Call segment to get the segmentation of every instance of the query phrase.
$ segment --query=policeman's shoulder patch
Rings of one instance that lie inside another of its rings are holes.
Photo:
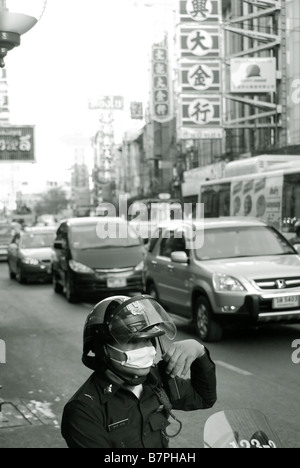
[[[95,397],[91,395],[88,394],[84,394],[83,397],[85,397],[91,400],[92,401],[94,401]]]
[[[84,392],[86,393],[80,393],[75,396],[72,400],[74,402],[78,402],[82,403],[87,406],[94,408],[97,401],[97,397],[92,393]]]

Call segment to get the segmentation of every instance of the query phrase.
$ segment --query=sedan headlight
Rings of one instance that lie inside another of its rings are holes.
[[[143,271],[145,265],[144,261],[142,261],[135,267],[135,271],[136,271],[138,272]]]
[[[73,260],[70,260],[69,263],[70,268],[76,273],[87,274],[94,274],[94,270],[89,267],[85,265],[80,263]]]
[[[214,287],[217,292],[239,292],[246,291],[245,287],[244,287],[240,281],[233,277],[223,274],[214,274],[213,279],[213,283]]]
[[[26,265],[34,266],[38,266],[40,262],[39,261],[39,260],[33,258],[27,257],[26,257],[22,259],[22,263]]]

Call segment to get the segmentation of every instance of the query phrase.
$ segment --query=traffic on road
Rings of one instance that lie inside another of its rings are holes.
[[[300,354],[300,19],[299,0],[121,0],[99,1],[0,0],[0,448],[106,448],[103,463],[203,462],[198,448],[300,448],[299,376]],[[138,455],[121,453],[119,449],[145,449]]]
[[[41,424],[40,433],[35,435],[37,446],[43,446],[49,438],[54,446],[65,447],[60,434],[60,424],[63,407],[71,396],[75,386],[83,382],[88,374],[80,365],[80,359],[83,325],[89,312],[98,301],[119,295],[133,297],[143,294],[151,296],[167,310],[177,326],[178,334],[176,340],[193,339],[209,346],[211,355],[217,367],[218,385],[218,400],[215,408],[206,410],[204,415],[196,411],[182,418],[184,428],[179,436],[171,442],[171,447],[198,447],[203,443],[192,428],[196,426],[202,432],[209,416],[226,409],[238,411],[247,407],[267,415],[271,426],[285,447],[300,447],[298,379],[300,336],[300,258],[293,246],[275,229],[260,221],[243,218],[208,220],[203,223],[171,221],[158,225],[147,245],[127,222],[119,218],[100,217],[96,218],[72,218],[53,227],[34,227],[11,233],[11,241],[8,246],[8,259],[0,264],[0,290],[4,305],[0,338],[7,344],[7,364],[1,367],[2,398],[14,405],[14,411],[22,415],[32,409],[39,418],[33,425],[32,431]],[[15,431],[15,422],[10,421],[8,408],[4,406],[0,424],[0,446],[10,445],[9,431]],[[34,443],[28,439],[26,416],[16,435],[15,444],[23,447]],[[19,339],[23,342],[21,356],[19,352]],[[239,442],[230,439],[229,446]],[[17,379],[20,388],[14,387]]]

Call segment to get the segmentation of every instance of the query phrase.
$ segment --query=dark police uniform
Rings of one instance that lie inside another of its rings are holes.
[[[168,439],[164,432],[169,424],[168,419],[169,415],[156,393],[157,389],[162,388],[161,374],[157,366],[153,366],[143,386],[143,392],[139,400],[133,393],[110,381],[106,374],[102,374],[95,372],[67,404],[64,410],[62,425],[62,434],[66,441],[69,448],[168,448]],[[216,401],[216,379],[215,366],[207,351],[204,356],[195,360],[191,367],[191,378],[187,380],[176,377],[180,399],[172,402],[172,409],[189,411],[212,408]],[[173,397],[169,394],[169,398]]]

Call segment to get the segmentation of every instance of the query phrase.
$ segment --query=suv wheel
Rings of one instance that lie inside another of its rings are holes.
[[[78,303],[79,302],[79,298],[78,297],[74,290],[74,287],[71,280],[69,276],[67,274],[65,282],[65,294],[67,299],[69,303],[74,304]]]
[[[12,270],[12,268],[10,263],[8,260],[9,275],[11,280],[12,278],[12,280],[16,279],[16,275]]]
[[[197,332],[201,340],[205,342],[216,342],[221,340],[223,335],[223,330],[221,326],[218,322],[214,321],[212,317],[212,309],[208,299],[202,296],[198,298],[195,306],[194,319],[195,324]]]
[[[53,276],[53,280],[52,278],[53,284],[53,288],[55,293],[58,294],[62,294],[63,292],[63,286],[58,282],[57,277],[54,273]]]
[[[17,269],[16,278],[20,285],[21,284],[26,284],[27,281],[25,277],[24,276],[21,265],[19,264],[17,267]]]

